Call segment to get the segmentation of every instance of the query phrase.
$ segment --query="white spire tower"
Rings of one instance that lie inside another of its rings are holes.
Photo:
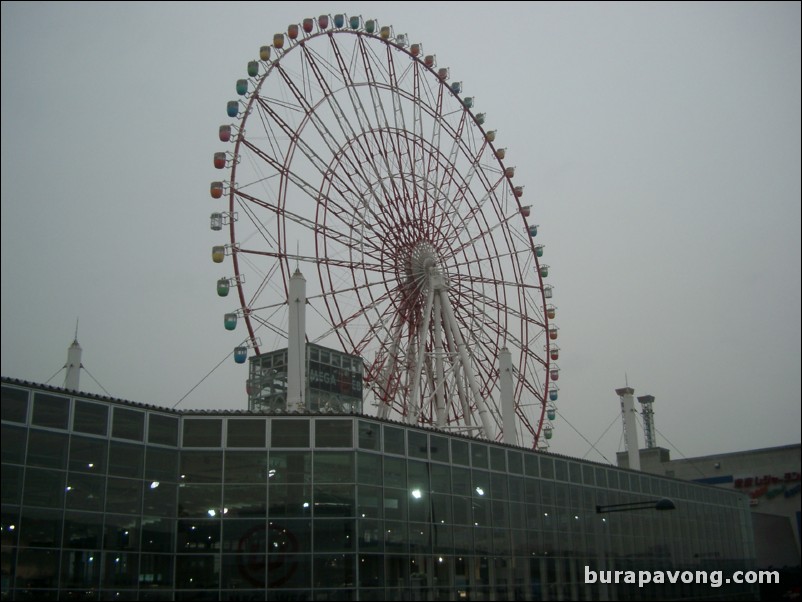
[[[64,386],[65,389],[79,391],[80,372],[82,368],[81,358],[82,350],[77,340],[78,321],[76,321],[75,337],[73,342],[68,349],[68,355],[67,362],[65,366],[66,372]]]
[[[634,388],[628,387],[615,389],[620,398],[624,435],[625,446],[628,456],[628,465],[630,469],[636,470],[640,470],[638,437],[634,404]]]
[[[289,320],[288,329],[287,389],[287,409],[291,411],[303,411],[306,407],[304,395],[306,381],[305,374],[306,359],[305,328],[306,281],[298,267],[297,267],[289,282],[288,313]]]

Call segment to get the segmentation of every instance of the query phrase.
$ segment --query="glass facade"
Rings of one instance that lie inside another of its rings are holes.
[[[360,416],[180,412],[103,399],[76,397],[4,379],[2,390],[2,599],[283,600],[442,600],[755,599],[755,586],[724,584],[719,588],[690,584],[646,586],[585,583],[586,566],[593,570],[719,570],[728,573],[752,568],[754,553],[748,502],[737,493],[564,457],[474,440]],[[596,506],[667,497],[675,502],[676,510],[597,514]]]

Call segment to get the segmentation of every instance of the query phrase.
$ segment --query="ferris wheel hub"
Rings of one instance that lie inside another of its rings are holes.
[[[441,283],[440,289],[444,287],[444,279],[441,266],[442,262],[434,246],[427,241],[421,241],[412,248],[406,260],[407,283],[417,290],[425,290],[437,282]]]

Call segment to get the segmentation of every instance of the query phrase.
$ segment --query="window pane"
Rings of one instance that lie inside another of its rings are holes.
[[[381,449],[381,429],[380,425],[371,422],[363,421],[359,421],[359,447],[365,449],[380,451]]]
[[[105,517],[104,536],[104,549],[111,550],[135,550],[139,549],[140,523],[139,517],[129,516],[120,516],[107,514]]]
[[[220,485],[184,485],[179,488],[178,517],[201,518],[207,518],[218,516],[221,510],[221,501],[222,489]]]
[[[0,394],[0,405],[2,420],[23,423],[27,422],[28,394],[25,390],[2,386]]]
[[[309,420],[305,419],[273,419],[271,423],[271,447],[277,448],[288,447],[309,447],[310,440],[309,435]]]
[[[554,468],[553,459],[549,457],[544,456],[540,456],[540,476],[545,479],[549,479],[549,480],[554,478]]]
[[[490,464],[491,470],[498,471],[502,471],[506,472],[507,469],[506,464],[506,453],[504,449],[494,447],[490,447]]]
[[[352,432],[353,420],[337,420],[321,419],[319,418],[315,420],[315,447],[353,447],[353,437]]]
[[[149,414],[148,442],[151,443],[173,446],[177,446],[178,442],[178,426],[179,422],[177,418],[173,417],[156,414]]]
[[[75,512],[69,511],[65,513],[64,532],[64,540],[63,547],[68,548],[79,548],[97,550],[101,549],[102,537],[102,529],[103,515],[99,513]]]
[[[316,520],[320,517],[332,517],[336,516],[347,517],[351,517],[355,516],[355,496],[354,485],[324,484],[315,484],[314,489],[314,513]]]
[[[267,552],[267,538],[266,521],[264,516],[260,519],[235,520],[227,516],[222,525],[222,539],[221,548],[223,552],[242,553],[264,556]],[[262,560],[259,565],[265,565]]]
[[[315,551],[347,551],[356,549],[355,534],[355,521],[351,519],[321,519],[313,521]]]
[[[264,447],[266,444],[266,429],[265,420],[261,419],[239,419],[229,418],[227,424],[227,447]]]
[[[398,458],[384,457],[384,485],[387,487],[391,487],[406,488],[406,461]]]
[[[431,474],[431,490],[451,494],[451,468],[447,465],[433,464],[429,466]]]
[[[409,457],[425,459],[428,459],[428,438],[426,433],[413,430],[407,431],[408,443],[408,451]]]
[[[99,435],[106,435],[108,427],[108,406],[77,400],[76,399],[73,423],[73,430],[80,432]]]
[[[48,510],[23,508],[19,541],[20,547],[48,547],[57,548],[61,546],[62,526],[62,510]]]
[[[183,483],[218,483],[222,481],[222,452],[196,451],[186,451],[181,453],[180,464],[180,481]]]
[[[64,429],[68,428],[69,408],[69,399],[62,397],[40,393],[35,393],[34,398],[33,424],[39,426]]]
[[[208,553],[213,552],[219,549],[221,532],[221,521],[219,518],[215,519],[210,519],[193,520],[179,520],[177,526],[177,552],[182,553]]]
[[[400,489],[384,488],[384,495],[383,506],[385,519],[396,521],[407,521],[407,499],[410,493],[405,489]]]
[[[268,495],[269,505],[269,513],[271,517],[307,517],[311,515],[311,507],[312,497],[310,485],[277,483],[275,484],[270,481]]]
[[[2,425],[2,437],[0,442],[2,446],[2,463],[24,464],[24,459],[26,447],[26,439],[27,429],[15,427],[7,425]]]
[[[384,426],[384,440],[385,452],[395,454],[404,455],[405,451],[404,430],[396,427]]]
[[[267,487],[263,484],[249,484],[245,485],[226,485],[224,489],[224,513],[227,519],[241,517],[265,517],[267,509]]]
[[[315,452],[314,457],[314,482],[319,483],[354,483],[354,454],[351,452]]]
[[[105,490],[106,481],[105,476],[100,476],[76,473],[72,473],[68,475],[66,491],[66,504],[68,508],[82,510],[102,512],[104,508]]]
[[[109,477],[108,481],[107,492],[106,511],[110,513],[125,514],[140,514],[142,501],[142,481],[129,479]]]
[[[177,513],[177,492],[178,488],[176,484],[154,481],[144,485],[144,493],[143,514],[147,515],[163,517],[175,517]]]
[[[142,551],[146,551],[163,552],[167,553],[172,552],[174,548],[175,530],[175,520],[163,518],[144,517],[142,523]],[[143,559],[148,555],[143,555]]]
[[[451,445],[452,463],[466,466],[470,466],[469,453],[469,449],[468,442],[457,440],[451,440]]]
[[[312,456],[311,452],[281,452],[271,451],[269,457],[269,468],[268,475],[270,483],[302,483],[309,480],[308,476],[311,474],[311,468]]]
[[[137,586],[139,572],[138,570],[139,558],[138,554],[133,554],[114,552],[109,552],[105,554],[105,563],[104,586],[118,588],[132,588]]]
[[[101,564],[101,554],[97,551],[78,550],[74,551],[66,550],[62,552],[60,584],[62,588],[72,588],[86,590],[96,589],[99,585]]]
[[[488,468],[488,449],[485,444],[471,443],[471,448],[472,466],[475,468]]]
[[[144,448],[140,445],[129,444],[112,441],[110,444],[109,463],[109,474],[111,475],[128,477],[133,478],[141,478],[143,473],[144,455]]]
[[[448,443],[448,439],[444,437],[431,434],[430,437],[430,449],[431,459],[434,461],[449,463]]]
[[[59,552],[55,550],[22,550],[19,555],[16,568],[16,587],[25,589],[34,587],[51,588],[56,588],[58,583]]]
[[[222,419],[203,419],[185,418],[183,424],[183,445],[186,447],[221,447],[222,425]]]
[[[23,468],[20,466],[3,465],[0,472],[2,485],[0,489],[3,505],[8,504],[16,505],[20,504],[22,489],[22,475]],[[6,536],[7,531],[3,527],[2,535]]]
[[[383,518],[383,504],[382,491],[381,487],[377,487],[365,485],[358,485],[358,497],[357,516],[361,518]]]
[[[261,451],[227,451],[225,457],[225,481],[228,483],[265,483],[267,479],[267,452],[263,450]]]
[[[539,460],[538,456],[532,453],[527,453],[524,458],[525,462],[525,475],[533,477],[537,477],[540,475],[539,464]]]
[[[73,435],[70,441],[69,470],[97,474],[104,474],[106,471],[106,460],[108,445],[106,439],[98,439]]]
[[[507,464],[509,465],[510,471],[516,474],[523,474],[524,470],[524,462],[520,452],[515,452],[509,449],[507,451]]]
[[[360,483],[373,484],[381,484],[382,480],[382,459],[381,455],[359,452],[357,453],[358,471],[358,480]]]
[[[27,463],[31,466],[38,466],[42,467],[64,469],[67,465],[67,451],[68,435],[46,431],[38,431],[32,429],[29,434]]]
[[[27,468],[25,472],[25,482],[23,494],[23,503],[27,506],[62,507],[64,500],[66,473],[59,471],[31,468]]]
[[[152,481],[163,481],[176,482],[178,478],[178,471],[179,453],[177,450],[148,447],[146,450],[145,467],[145,479]]]
[[[173,573],[174,557],[171,555],[157,554],[142,554],[139,561],[140,567],[139,573],[140,599],[154,601],[158,600],[171,599],[173,593],[165,590],[173,586]],[[157,591],[149,592],[143,591],[145,588]]]

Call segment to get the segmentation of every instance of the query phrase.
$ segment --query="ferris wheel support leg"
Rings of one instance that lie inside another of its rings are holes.
[[[433,310],[434,322],[435,362],[435,375],[436,425],[439,427],[444,427],[446,423],[446,414],[444,390],[445,385],[443,357],[442,322],[441,301],[439,295],[434,295],[434,310]]]
[[[447,296],[446,289],[440,292],[443,303],[444,313],[457,344],[459,355],[464,373],[467,377],[470,388],[474,398],[482,426],[481,433],[485,438],[493,440],[494,436],[494,432],[488,416],[488,410],[484,399],[481,397],[480,392],[472,371],[469,357],[466,346]]]
[[[380,406],[378,412],[378,416],[384,419],[388,418],[391,408],[391,406],[387,399],[389,392],[392,378],[396,367],[398,350],[400,343],[402,324],[400,318],[396,323],[388,360],[389,365],[384,368],[383,375],[383,379],[382,388],[385,398],[380,400]]]
[[[440,318],[443,326],[447,344],[452,351],[449,355],[449,360],[455,383],[463,417],[464,426],[469,427],[473,426],[473,423],[469,400],[465,388],[465,384],[461,373],[457,350],[458,346],[441,307],[441,313]],[[457,413],[455,408],[455,414]]]
[[[412,378],[410,400],[410,408],[408,408],[407,421],[410,424],[416,424],[421,412],[420,385],[424,360],[426,351],[425,347],[431,318],[433,300],[435,293],[434,288],[430,285],[423,314],[423,321],[419,330],[417,339],[418,343],[418,349],[416,354],[414,370],[412,374]]]

